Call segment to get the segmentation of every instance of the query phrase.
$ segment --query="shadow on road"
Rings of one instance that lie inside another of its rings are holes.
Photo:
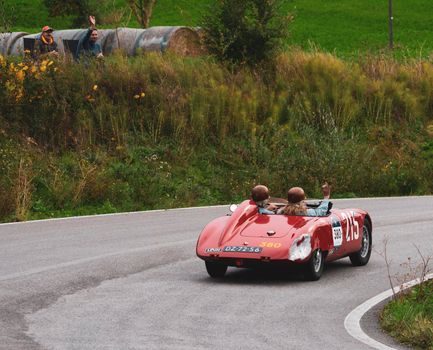
[[[225,276],[221,278],[212,278],[206,275],[202,275],[198,280],[205,283],[230,284],[258,284],[265,283],[269,285],[294,284],[303,283],[314,283],[305,279],[302,266],[277,267],[273,266],[265,267],[255,268],[241,268],[229,267]],[[353,272],[353,268],[349,260],[340,260],[326,264],[321,279],[333,279],[342,274],[346,276],[348,274]]]

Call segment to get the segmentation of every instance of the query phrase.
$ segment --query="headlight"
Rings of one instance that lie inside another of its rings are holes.
[[[294,261],[299,260],[303,260],[308,257],[311,253],[312,250],[311,245],[311,239],[310,235],[306,234],[305,234],[293,241],[292,246],[291,245],[289,252],[289,260]]]

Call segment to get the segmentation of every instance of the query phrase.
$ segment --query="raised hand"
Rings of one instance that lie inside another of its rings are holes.
[[[89,19],[89,22],[92,28],[94,28],[96,25],[96,21],[95,17],[90,15],[88,19]]]
[[[330,198],[330,194],[331,190],[330,186],[326,181],[322,186],[322,194],[323,192],[324,199],[328,199]]]

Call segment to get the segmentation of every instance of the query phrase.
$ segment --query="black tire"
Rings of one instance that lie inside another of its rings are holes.
[[[318,249],[313,252],[309,261],[305,266],[304,275],[305,273],[305,278],[310,281],[315,281],[319,280],[323,272],[324,266],[324,262],[325,258],[323,252],[319,249]]]
[[[209,275],[213,278],[219,278],[224,276],[227,270],[227,265],[226,265],[216,262],[205,261],[205,263],[206,269]]]
[[[369,260],[371,255],[372,245],[372,240],[371,225],[367,219],[365,219],[364,222],[362,236],[362,245],[360,250],[350,255],[349,256],[352,265],[357,266],[363,266],[367,264]]]

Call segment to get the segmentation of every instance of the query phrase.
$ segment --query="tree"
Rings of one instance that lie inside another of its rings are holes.
[[[144,28],[148,28],[151,16],[152,16],[153,9],[156,3],[156,0],[127,0],[127,2],[135,16],[140,25]]]
[[[95,12],[99,7],[104,0],[98,0],[98,7],[95,0],[43,0],[43,2],[47,8],[50,16],[66,16],[70,15],[73,16],[73,26],[80,27],[87,24],[87,19],[89,14],[96,15]]]
[[[209,8],[207,13],[203,16],[201,25],[204,31],[204,40],[209,52],[221,60],[241,64],[247,64],[252,66],[272,58],[283,46],[289,32],[288,28],[293,16],[284,13],[281,9],[282,0],[216,0]]]

